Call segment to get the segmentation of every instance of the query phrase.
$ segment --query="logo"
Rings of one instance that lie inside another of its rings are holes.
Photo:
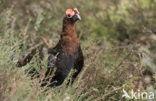
[[[155,95],[154,97],[154,92],[142,92],[139,90],[136,92],[134,92],[133,88],[130,92],[129,94],[126,90],[123,89],[123,93],[122,98],[133,99],[144,99],[142,100],[149,99],[154,99]]]

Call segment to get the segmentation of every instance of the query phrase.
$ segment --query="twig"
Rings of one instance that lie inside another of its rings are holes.
[[[116,89],[115,89],[110,92],[109,92],[101,97],[99,97],[95,100],[98,101],[105,98],[107,96],[113,93],[114,92],[119,90],[123,88],[124,87],[120,87]]]
[[[50,46],[46,39],[44,37],[40,36],[40,38],[45,44],[49,49],[50,47]]]

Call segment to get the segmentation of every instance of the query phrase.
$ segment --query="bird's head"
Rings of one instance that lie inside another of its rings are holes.
[[[79,12],[77,8],[73,8],[75,9],[67,9],[65,15],[65,19],[64,17],[65,22],[71,23],[75,23],[76,21],[81,20],[81,18],[79,14]]]

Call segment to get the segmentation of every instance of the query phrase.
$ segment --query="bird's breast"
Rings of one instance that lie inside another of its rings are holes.
[[[76,52],[78,48],[80,45],[79,40],[76,38],[66,37],[62,40],[61,45],[63,51],[71,54]]]

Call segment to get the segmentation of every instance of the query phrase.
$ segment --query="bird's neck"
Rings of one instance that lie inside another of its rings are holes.
[[[77,50],[74,50],[80,45],[78,37],[77,38],[76,28],[75,24],[63,24],[63,28],[60,41],[61,41],[61,47],[65,50],[69,52],[73,52]]]
[[[63,26],[62,35],[74,37],[77,37],[76,29],[76,25],[74,24],[63,24]]]

